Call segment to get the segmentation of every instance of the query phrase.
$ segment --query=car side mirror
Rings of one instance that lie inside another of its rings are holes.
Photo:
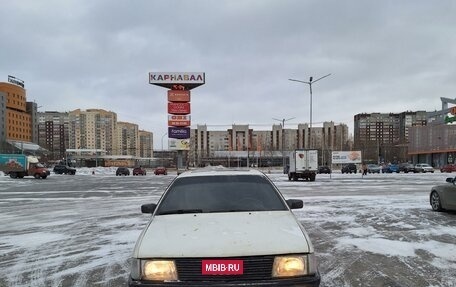
[[[298,209],[303,208],[303,201],[301,200],[293,199],[289,199],[287,200],[286,201],[286,202],[290,209]]]
[[[153,204],[145,204],[141,206],[141,212],[143,213],[147,213],[152,214],[154,212],[157,205],[158,204],[151,203]]]
[[[448,177],[447,179],[446,177],[446,182],[450,183],[454,183],[455,179],[450,177]]]

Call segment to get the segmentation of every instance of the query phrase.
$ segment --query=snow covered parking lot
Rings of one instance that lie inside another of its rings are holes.
[[[304,208],[294,211],[309,233],[314,244],[319,260],[323,286],[456,286],[456,213],[437,213],[432,211],[429,202],[429,193],[431,186],[443,183],[450,174],[376,174],[363,177],[359,174],[346,174],[318,175],[315,182],[289,182],[285,174],[271,173],[271,178],[287,198],[304,199]],[[98,169],[93,176],[90,170],[81,169],[73,176],[52,174],[47,180],[0,178],[0,286],[124,286],[127,281],[129,270],[129,261],[136,239],[150,217],[140,213],[140,204],[156,202],[165,188],[175,175],[155,176],[150,173],[146,176],[116,177],[113,170]]]

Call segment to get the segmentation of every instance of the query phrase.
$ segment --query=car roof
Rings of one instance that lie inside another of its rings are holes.
[[[210,176],[227,176],[246,175],[250,175],[265,176],[265,174],[259,170],[251,169],[243,168],[245,169],[236,169],[220,167],[208,167],[204,168],[186,171],[180,174],[179,177],[187,177]]]

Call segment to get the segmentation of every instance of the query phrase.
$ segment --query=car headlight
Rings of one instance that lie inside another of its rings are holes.
[[[272,274],[273,277],[289,277],[300,276],[311,275],[316,273],[316,261],[315,256],[312,252],[312,254],[300,255],[276,256],[274,260]]]
[[[132,266],[131,275],[132,279],[137,280],[165,281],[177,281],[178,279],[176,267],[174,261],[170,260],[148,260],[134,259]]]

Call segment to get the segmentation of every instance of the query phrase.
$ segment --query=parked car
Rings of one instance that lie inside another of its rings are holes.
[[[133,170],[133,176],[142,175],[146,176],[144,175],[146,175],[146,170],[144,168],[140,167],[135,167]]]
[[[389,165],[384,165],[382,168],[382,173],[399,173],[399,169],[398,165],[394,164],[387,164]]]
[[[318,173],[321,174],[331,174],[331,169],[327,166],[320,166],[318,169]]]
[[[424,163],[419,163],[421,164],[416,164],[414,168],[414,172],[417,173],[424,173],[429,172],[434,173],[434,168],[428,164]]]
[[[440,169],[440,170],[442,173],[445,172],[452,172],[456,171],[456,164],[449,164],[442,166]]]
[[[319,286],[320,278],[313,246],[307,233],[290,209],[302,208],[303,204],[302,200],[294,199],[285,200],[282,194],[266,175],[257,170],[204,169],[188,171],[177,176],[166,190],[157,204],[152,203],[141,205],[141,212],[152,214],[150,221],[142,232],[136,243],[133,254],[129,286]]]
[[[75,175],[76,173],[76,169],[68,166],[66,165],[55,165],[53,169],[53,172],[56,174],[64,174]]]
[[[409,163],[403,163],[399,164],[399,172],[403,172],[406,173],[411,172],[415,172],[415,168],[413,164]]]
[[[350,164],[343,165],[341,170],[342,174],[347,173],[355,173],[356,175],[357,171],[357,168],[355,164],[352,163]]]
[[[116,176],[129,176],[130,174],[130,172],[128,168],[124,167],[120,167],[118,168],[117,168],[116,172]]]
[[[451,210],[456,211],[456,178],[450,178],[452,177],[446,179],[446,183],[444,184],[435,186],[431,188],[430,199],[430,204],[433,210],[436,211]]]
[[[156,169],[155,167],[154,174],[157,175],[161,175],[159,174],[166,175],[167,175],[167,169],[164,167],[157,167]]]
[[[380,173],[381,169],[381,167],[379,165],[375,164],[368,164],[367,167],[367,172],[370,173]]]

